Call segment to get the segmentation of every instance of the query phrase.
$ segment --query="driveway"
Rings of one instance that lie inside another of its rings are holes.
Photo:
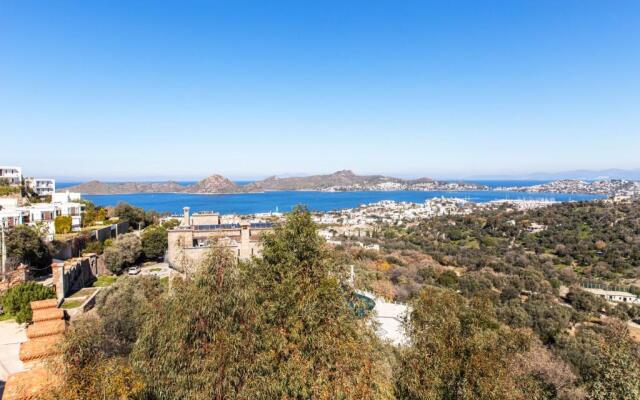
[[[25,324],[17,324],[14,320],[0,322],[0,381],[6,381],[7,377],[12,374],[24,370],[24,365],[19,359],[19,353],[20,343],[27,341]]]
[[[141,267],[140,275],[155,275],[161,278],[168,277],[170,273],[170,269],[168,263],[162,262],[157,263],[149,263]]]

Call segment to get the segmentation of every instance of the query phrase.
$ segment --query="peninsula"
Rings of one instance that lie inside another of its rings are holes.
[[[349,170],[342,170],[331,174],[300,177],[279,178],[274,176],[245,185],[239,185],[220,175],[212,175],[194,184],[188,185],[182,185],[174,181],[158,182],[103,182],[94,180],[67,188],[70,192],[78,192],[90,195],[148,193],[196,193],[205,194],[228,193],[249,193],[271,191],[373,191],[408,190],[489,190],[487,186],[472,183],[460,182],[444,182],[426,178],[410,180],[379,175],[358,175]]]

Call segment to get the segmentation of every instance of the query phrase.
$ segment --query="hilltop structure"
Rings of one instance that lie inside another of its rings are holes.
[[[190,207],[184,207],[183,215],[180,226],[168,232],[168,261],[171,266],[183,272],[189,272],[206,254],[209,248],[216,246],[227,248],[235,254],[238,260],[245,260],[261,255],[261,235],[272,230],[272,223],[243,221],[238,216],[222,216],[218,213],[210,212],[201,212],[190,215]]]

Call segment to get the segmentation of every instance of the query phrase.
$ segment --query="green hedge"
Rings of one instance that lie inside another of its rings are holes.
[[[55,294],[54,290],[34,282],[28,282],[9,288],[1,298],[2,305],[5,313],[15,317],[17,323],[31,322],[32,314],[30,303],[33,301],[55,298]]]

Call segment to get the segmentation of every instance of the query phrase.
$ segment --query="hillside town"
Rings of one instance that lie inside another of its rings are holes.
[[[291,223],[291,213],[222,214],[215,211],[193,211],[186,204],[181,214],[158,213],[122,203],[115,206],[101,207],[83,199],[79,192],[55,191],[55,181],[23,177],[20,167],[1,167],[0,225],[2,232],[2,279],[0,283],[0,299],[18,290],[39,291],[17,310],[2,300],[0,312],[8,321],[0,323],[0,380],[6,381],[3,400],[26,399],[24,392],[42,393],[51,385],[58,385],[60,378],[45,366],[63,357],[59,345],[65,341],[69,330],[96,311],[104,313],[101,294],[116,290],[121,285],[133,285],[151,278],[162,288],[201,276],[201,266],[225,253],[235,264],[252,265],[263,256],[265,234],[278,236],[278,228]],[[416,237],[409,238],[426,229],[431,240],[455,241],[448,251],[462,252],[482,248],[478,239],[465,239],[464,235],[478,227],[463,225],[490,215],[510,216],[499,220],[497,228],[532,236],[547,235],[556,228],[538,214],[548,210],[573,204],[541,199],[496,200],[480,203],[453,197],[436,197],[420,203],[385,200],[352,208],[309,213],[309,222],[328,251],[342,261],[340,276],[352,289],[373,322],[374,332],[382,343],[398,348],[411,346],[411,338],[403,328],[416,302],[415,293],[428,278],[436,286],[449,286],[448,280],[460,283],[477,273],[460,267],[449,255],[438,256],[438,245],[427,254],[416,251]],[[593,296],[590,301],[601,301],[593,313],[604,319],[621,307],[640,305],[639,292],[631,286],[614,288],[600,282],[594,286],[568,279],[559,286],[559,296],[553,297],[553,303],[568,309],[580,308],[573,296]],[[611,207],[628,207],[634,200],[619,194],[596,203]],[[518,286],[516,298],[528,299],[543,287],[537,282],[533,287]],[[567,262],[563,243],[555,247],[547,257],[558,257],[558,263]],[[605,257],[606,245],[597,241],[595,257]],[[640,340],[640,328],[630,319],[627,324]],[[502,233],[495,238],[483,239],[488,244],[503,240]],[[36,257],[24,252],[28,242],[29,252],[42,253]],[[485,286],[487,278],[483,274],[479,281]],[[384,187],[390,188],[397,183],[386,183]],[[307,213],[302,208],[294,213]]]
[[[0,223],[5,229],[21,225],[25,225],[37,228],[48,241],[54,240],[56,233],[56,220],[70,225],[64,231],[79,231],[82,226],[82,216],[83,206],[80,193],[64,191],[56,192],[54,179],[42,179],[30,177],[23,177],[21,167],[0,166],[0,188],[3,194],[0,198]]]
[[[499,187],[494,190],[500,191],[514,191],[539,193],[539,192],[587,194],[598,194],[621,198],[632,198],[640,196],[640,182],[620,179],[607,179],[605,180],[598,180],[590,182],[579,180],[560,180],[538,185],[528,186],[519,186]]]

